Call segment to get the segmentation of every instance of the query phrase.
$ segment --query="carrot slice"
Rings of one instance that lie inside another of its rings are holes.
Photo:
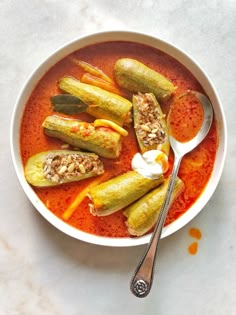
[[[123,94],[114,84],[104,80],[104,79],[97,77],[89,73],[84,73],[80,80],[81,82],[93,85],[99,87],[103,89],[111,92],[115,94],[117,94],[123,96]]]
[[[84,61],[75,59],[72,59],[74,63],[78,65],[86,72],[87,72],[108,82],[113,83],[113,80],[108,77],[102,70]]]
[[[62,218],[67,221],[72,215],[82,202],[88,193],[91,188],[108,179],[109,179],[110,176],[106,173],[101,176],[97,177],[95,180],[82,190],[72,202],[62,215]]]

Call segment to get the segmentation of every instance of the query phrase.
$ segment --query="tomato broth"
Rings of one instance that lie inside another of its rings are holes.
[[[93,45],[83,48],[66,57],[55,65],[43,76],[34,89],[26,105],[21,125],[20,142],[22,162],[24,166],[29,157],[39,152],[56,149],[60,149],[63,143],[59,140],[47,137],[43,132],[41,125],[45,118],[49,115],[55,114],[52,109],[50,97],[61,92],[58,88],[58,80],[66,75],[80,79],[83,74],[83,70],[72,62],[72,58],[77,58],[93,65],[104,71],[109,77],[113,79],[113,68],[116,61],[120,58],[133,58],[164,75],[177,87],[175,94],[171,99],[161,104],[163,112],[167,114],[173,100],[188,90],[192,90],[204,93],[203,89],[194,76],[181,64],[173,58],[161,51],[142,44],[126,42],[108,42]],[[195,149],[183,158],[179,172],[179,176],[185,184],[185,189],[173,204],[168,214],[165,225],[169,224],[186,212],[202,193],[211,175],[214,163],[217,147],[217,136],[216,125],[214,121],[210,131],[202,143]],[[87,196],[66,223],[80,230],[97,235],[113,237],[129,237],[125,223],[126,219],[122,210],[105,217],[96,217],[89,213],[89,200]],[[77,182],[69,183],[53,187],[39,188],[33,187],[34,191],[50,211],[62,220],[62,215],[77,195],[95,179],[91,178]],[[131,161],[138,148],[134,130],[130,126],[128,136],[123,138],[121,156],[114,160],[102,158],[106,172],[110,178],[131,170]],[[84,113],[71,116],[89,122],[94,122],[94,118]],[[199,116],[194,114],[194,109],[191,114],[191,124],[187,125],[191,129],[194,124],[194,119],[199,120]],[[169,159],[171,166],[173,162],[173,156],[171,152]],[[185,126],[183,138],[189,133]],[[181,125],[178,129],[181,138]],[[132,95],[128,93],[130,100]],[[66,117],[68,115],[57,114]]]

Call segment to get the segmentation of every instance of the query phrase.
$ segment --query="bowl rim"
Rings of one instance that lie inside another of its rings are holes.
[[[133,238],[117,238],[98,236],[81,231],[71,226],[53,214],[41,201],[26,180],[24,176],[23,167],[20,154],[19,132],[22,118],[26,102],[37,83],[49,69],[59,61],[71,53],[82,48],[99,42],[120,41],[138,42],[158,49],[168,54],[184,65],[196,78],[202,77],[200,84],[203,85],[202,80],[206,84],[209,91],[207,93],[212,103],[217,104],[217,113],[220,117],[220,124],[218,127],[221,133],[221,140],[218,146],[214,168],[211,176],[206,187],[195,203],[179,218],[167,226],[163,228],[161,238],[167,237],[180,229],[190,222],[205,206],[212,196],[220,180],[223,170],[225,162],[227,147],[227,128],[225,116],[221,102],[214,85],[200,65],[185,52],[169,42],[163,40],[148,34],[139,32],[119,30],[113,30],[87,34],[68,42],[57,49],[42,61],[32,72],[25,82],[17,98],[12,114],[10,126],[10,145],[12,161],[19,181],[25,193],[38,212],[49,222],[55,227],[66,234],[74,238],[90,243],[98,245],[117,247],[126,247],[140,245],[148,243],[151,237],[151,234]],[[184,63],[178,60],[184,58]],[[81,46],[76,49],[76,45]],[[166,50],[171,50],[171,52],[166,52]],[[194,68],[194,73],[190,70]]]

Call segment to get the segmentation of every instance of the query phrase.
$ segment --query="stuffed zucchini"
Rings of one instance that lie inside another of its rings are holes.
[[[44,121],[42,125],[45,134],[51,137],[59,139],[73,146],[93,152],[103,157],[110,158],[116,158],[119,156],[121,147],[121,135],[117,132],[110,128],[102,127],[95,127],[92,123],[82,122],[78,120],[74,119],[70,119],[54,115],[47,117]]]
[[[174,85],[165,77],[161,74],[148,67],[142,63],[136,60],[128,58],[124,58],[117,60],[114,69],[114,74],[117,84],[121,87],[133,92],[152,93],[156,96],[157,100],[161,102],[167,100],[172,94],[175,89]]]
[[[144,195],[149,191],[154,188],[161,184],[164,179],[162,174],[156,179],[151,179],[144,177],[138,173],[134,171],[129,171],[110,180],[106,182],[100,184],[90,189],[89,196],[91,200],[90,205],[90,211],[93,215],[98,216],[105,216],[124,208]]]
[[[124,214],[127,218],[126,224],[130,234],[136,236],[140,236],[148,232],[154,225],[157,221],[158,217],[166,195],[169,183],[169,179],[167,179],[159,186],[125,209]],[[177,177],[175,184],[173,192],[171,199],[171,204],[179,195],[184,189],[184,185],[181,179]]]
[[[102,118],[110,120],[122,126],[124,124],[128,125],[131,121],[131,111],[132,105],[130,101],[116,94],[109,92],[98,87],[83,83],[71,77],[63,77],[59,82],[60,89],[77,97],[84,103],[88,105],[86,112],[93,116],[97,118]]]
[[[137,139],[140,147],[141,153],[145,153],[147,151],[157,149],[165,152],[168,156],[170,147],[168,134],[167,127],[163,113],[161,108],[155,97],[153,93],[147,93],[145,94],[139,93],[133,96],[133,106],[134,126]]]
[[[104,168],[102,162],[96,154],[92,153],[83,152],[66,150],[53,150],[39,153],[30,157],[27,162],[25,166],[25,176],[28,183],[34,186],[40,187],[53,186],[75,181],[78,181],[87,178],[100,175],[104,173]]]

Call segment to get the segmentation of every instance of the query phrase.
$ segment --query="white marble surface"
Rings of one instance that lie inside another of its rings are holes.
[[[236,245],[235,180],[236,128],[235,122],[236,112],[235,72],[236,62],[236,4],[235,0],[179,1],[129,0],[131,1],[87,0],[76,1],[36,0],[2,0],[0,4],[0,37],[1,41],[0,58],[1,109],[0,118],[1,133],[0,221],[0,315],[62,315],[66,314],[73,315],[128,315],[132,314],[185,315],[232,315],[236,314]],[[92,32],[112,29],[125,29],[145,32],[171,42],[191,55],[206,71],[216,87],[222,100],[228,124],[229,138],[228,154],[222,178],[214,195],[203,211],[187,226],[167,239],[161,241],[156,276],[151,294],[145,299],[137,299],[129,293],[129,281],[136,264],[144,250],[144,246],[132,248],[109,248],[90,245],[66,236],[47,223],[34,209],[24,194],[16,177],[11,160],[9,144],[9,127],[11,115],[16,98],[24,82],[35,67],[47,56],[60,46],[81,35]],[[187,252],[187,247],[192,241],[188,235],[188,230],[192,225],[202,229],[203,237],[199,244],[199,250],[197,256],[190,256]]]

